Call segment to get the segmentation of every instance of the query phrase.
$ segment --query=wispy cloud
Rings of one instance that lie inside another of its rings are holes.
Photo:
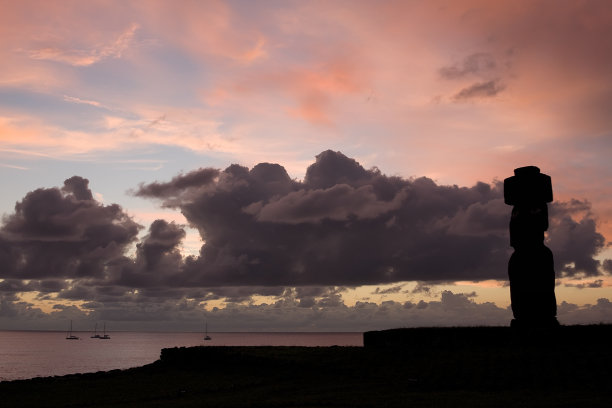
[[[32,156],[46,158],[54,158],[51,155],[35,151],[24,149],[18,149],[0,148],[0,153],[5,153],[21,155],[26,156]]]
[[[64,94],[63,99],[64,101],[73,103],[90,105],[96,107],[102,107],[103,105],[99,102],[92,100],[87,100],[76,97],[69,96]]]
[[[22,170],[29,170],[29,168],[21,166],[13,165],[4,163],[0,163],[0,167],[13,168],[13,169]]]
[[[498,80],[491,80],[484,82],[478,82],[464,88],[454,95],[453,99],[458,102],[464,101],[472,99],[484,98],[488,98],[495,97],[505,89],[505,85],[504,85]]]
[[[460,63],[456,63],[452,65],[443,67],[439,71],[441,76],[446,79],[460,79],[469,76],[477,76],[488,75],[497,68],[497,64],[492,54],[480,52],[472,54],[464,58],[464,60]]]
[[[126,30],[118,36],[116,40],[109,44],[96,47],[89,49],[73,49],[57,47],[47,47],[31,50],[29,54],[30,58],[37,60],[47,60],[64,63],[74,66],[81,67],[89,66],[108,58],[120,58],[122,54],[129,46],[139,25],[134,23]]]

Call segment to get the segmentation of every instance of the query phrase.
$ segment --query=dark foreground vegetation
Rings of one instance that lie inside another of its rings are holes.
[[[204,347],[164,349],[159,361],[147,366],[126,370],[8,382],[0,383],[0,399],[2,407],[331,407],[609,407],[612,396],[612,375],[611,326],[578,326],[547,331],[512,332],[509,328],[429,329],[410,329],[374,333],[375,341],[366,334],[366,347]]]

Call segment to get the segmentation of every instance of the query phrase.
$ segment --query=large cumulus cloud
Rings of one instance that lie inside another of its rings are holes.
[[[316,162],[308,167],[304,181],[292,180],[283,167],[277,164],[262,163],[250,169],[235,164],[220,172],[204,169],[178,176],[166,183],[143,184],[134,194],[159,199],[163,205],[180,209],[190,223],[199,230],[204,241],[199,257],[188,259],[175,278],[185,286],[294,285],[353,285],[386,283],[402,281],[506,280],[506,264],[510,251],[507,233],[510,208],[503,203],[501,183],[491,185],[480,182],[471,187],[442,186],[425,177],[408,179],[384,175],[377,168],[366,170],[357,162],[339,152],[326,151],[316,156]],[[553,205],[549,242],[559,260],[557,269],[565,275],[583,274],[594,275],[601,273],[599,262],[595,257],[606,243],[598,232],[587,202],[574,200]],[[201,184],[190,182],[202,178]]]

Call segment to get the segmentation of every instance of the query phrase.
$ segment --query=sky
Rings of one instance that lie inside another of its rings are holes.
[[[555,258],[558,317],[562,324],[612,323],[612,160],[612,9],[607,1],[226,1],[0,1],[0,229],[0,329],[65,330],[72,319],[77,330],[89,330],[100,320],[115,330],[201,330],[205,320],[213,331],[361,331],[400,327],[466,325],[507,325],[511,319],[507,266],[510,255],[508,225],[511,208],[503,203],[503,182],[518,166],[535,165],[552,178],[554,195],[546,241]]]

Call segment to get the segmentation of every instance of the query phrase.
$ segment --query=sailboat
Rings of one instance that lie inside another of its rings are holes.
[[[104,322],[104,330],[103,335],[98,338],[103,339],[108,339],[112,338],[110,336],[106,334],[106,330],[105,328],[106,324]]]
[[[97,323],[95,323],[95,325],[94,334],[89,338],[100,338],[100,336],[101,335],[97,334]]]
[[[204,340],[212,340],[212,338],[208,335],[207,326],[207,321],[205,324],[205,335]]]
[[[70,322],[70,330],[68,334],[67,332],[66,339],[71,340],[79,340],[79,337],[72,334],[72,319]]]

